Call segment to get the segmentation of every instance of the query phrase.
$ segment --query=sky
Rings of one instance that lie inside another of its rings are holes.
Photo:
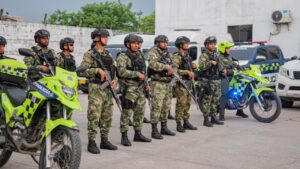
[[[22,16],[25,22],[33,22],[37,23],[41,22],[44,18],[44,14],[47,13],[48,17],[57,9],[61,10],[65,10],[69,12],[75,12],[79,11],[82,6],[89,3],[99,2],[112,1],[118,1],[116,0],[0,0],[0,8],[4,8],[4,15],[7,11],[12,16]],[[155,10],[155,0],[121,0],[121,3],[126,4],[133,2],[132,11],[136,12],[141,10],[144,16],[148,15]]]

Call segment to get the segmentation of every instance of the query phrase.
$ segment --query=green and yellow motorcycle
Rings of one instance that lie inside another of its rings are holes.
[[[257,66],[251,65],[249,69],[240,70],[236,75],[234,75],[229,85],[228,101],[226,107],[226,108],[231,110],[238,109],[244,109],[249,106],[250,111],[253,117],[260,122],[269,123],[277,119],[281,112],[281,102],[279,96],[275,93],[273,89],[265,87],[264,88],[264,84],[270,83],[270,81],[262,77],[261,78],[261,73]]]
[[[71,118],[73,110],[81,108],[78,98],[77,85],[78,81],[76,73],[67,71],[56,66],[55,74],[45,74],[41,72],[33,72],[33,70],[28,70],[25,64],[11,59],[0,60],[0,93],[1,97],[0,112],[0,167],[6,164],[10,157],[12,152],[16,152],[30,155],[38,164],[40,169],[50,168],[73,169],[78,169],[80,164],[81,154],[81,144],[77,124]],[[27,49],[18,50],[21,55],[29,56],[33,54]],[[32,78],[38,74],[40,79]]]

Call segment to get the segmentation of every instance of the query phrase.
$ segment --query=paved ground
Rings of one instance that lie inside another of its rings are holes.
[[[202,127],[203,116],[196,110],[196,105],[192,105],[191,114],[191,122],[199,127],[197,131],[190,131],[184,134],[177,133],[176,137],[166,137],[161,141],[153,140],[152,143],[137,143],[133,142],[133,146],[128,148],[121,146],[120,142],[119,125],[120,114],[116,107],[111,131],[110,140],[119,147],[119,151],[114,151],[102,150],[100,155],[93,155],[88,153],[86,148],[87,144],[87,122],[86,115],[87,95],[81,94],[80,99],[83,106],[83,112],[74,112],[74,119],[79,125],[82,144],[82,153],[81,168],[84,169],[174,169],[197,169],[201,168],[210,169],[300,169],[300,136],[299,132],[300,126],[300,102],[296,103],[295,107],[290,109],[283,109],[280,117],[274,122],[270,124],[266,124],[260,123],[251,117],[247,119],[236,118],[233,112],[228,112],[226,116],[226,124],[223,126],[218,126],[211,128]],[[7,164],[2,168],[7,169],[24,169],[37,168],[37,165],[28,156],[15,153]],[[145,136],[150,136],[151,129],[150,125],[145,125],[144,132]],[[169,121],[171,130],[175,130],[175,121]],[[132,140],[133,132],[130,131],[129,135]],[[97,139],[98,144],[100,139]]]

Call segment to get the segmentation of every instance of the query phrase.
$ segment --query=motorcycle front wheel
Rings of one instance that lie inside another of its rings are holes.
[[[281,101],[279,97],[275,92],[268,91],[265,91],[261,92],[259,96],[258,96],[261,102],[262,106],[262,107],[259,105],[255,97],[252,97],[251,101],[250,102],[249,108],[252,115],[257,121],[265,123],[269,123],[272,122],[278,118],[281,112],[282,104],[281,106]]]
[[[81,144],[79,134],[79,132],[65,127],[62,127],[58,128],[52,133],[51,138],[51,148],[50,157],[49,157],[51,165],[51,169],[78,169],[80,164],[81,154]],[[39,163],[39,169],[46,169],[46,156],[45,158],[46,150],[46,144],[43,144],[43,148],[41,152]]]

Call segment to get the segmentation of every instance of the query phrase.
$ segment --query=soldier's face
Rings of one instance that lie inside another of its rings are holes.
[[[2,45],[1,43],[0,48],[0,54],[4,54],[4,51],[5,45]]]
[[[228,55],[230,55],[231,48],[226,48],[225,50]]]
[[[139,48],[139,43],[137,42],[134,42],[130,43],[130,50],[133,52],[138,52]]]
[[[38,40],[38,43],[43,47],[47,47],[49,43],[49,37],[45,36],[42,36],[44,37],[40,37]]]
[[[183,43],[182,46],[183,51],[184,50],[188,50],[189,48],[189,43]]]
[[[107,45],[108,41],[108,37],[107,36],[105,37],[101,37],[101,39],[100,39],[102,43],[102,44]]]
[[[210,51],[215,51],[216,47],[216,43],[210,43],[207,45],[207,49]]]
[[[159,48],[163,49],[167,49],[168,45],[168,42],[159,42]]]
[[[64,45],[64,49],[68,50],[69,52],[73,52],[74,50],[74,44],[73,44],[69,43],[71,44],[66,44]]]

